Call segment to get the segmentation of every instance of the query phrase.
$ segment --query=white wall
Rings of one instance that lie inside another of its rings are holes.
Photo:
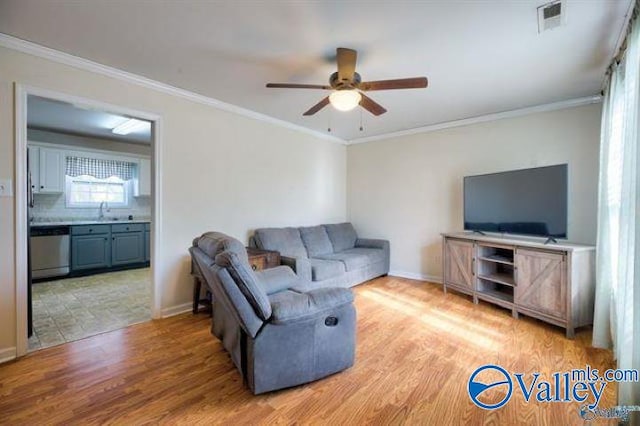
[[[263,226],[308,225],[324,222],[343,221],[346,217],[346,146],[322,140],[310,135],[252,119],[156,91],[4,48],[0,48],[0,178],[15,178],[14,92],[15,82],[96,100],[161,115],[163,120],[162,221],[162,257],[155,260],[156,267],[161,268],[162,282],[161,306],[165,309],[191,301],[188,248],[194,236],[208,230],[220,230],[246,241],[251,229]],[[15,235],[14,198],[0,197],[0,359],[16,345],[15,304],[15,238],[27,238]]]
[[[463,222],[462,177],[469,175],[564,163],[569,163],[569,220],[568,239],[574,242],[594,243],[596,236],[596,215],[599,137],[601,104],[537,114],[348,146],[348,216],[361,235],[391,239],[391,268],[394,272],[410,276],[438,279],[442,276],[440,232],[462,230]]]

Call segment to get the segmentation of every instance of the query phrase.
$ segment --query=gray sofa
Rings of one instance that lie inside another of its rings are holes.
[[[317,225],[312,227],[262,228],[256,230],[250,242],[251,245],[258,248],[280,252],[283,264],[291,267],[299,277],[311,281],[315,287],[350,287],[389,273],[390,246],[387,240],[359,238],[351,223]]]
[[[213,304],[212,333],[219,338],[250,389],[257,394],[310,382],[353,366],[355,353],[356,314],[351,290],[344,288],[314,288],[306,281],[295,274],[289,267],[283,266],[256,272],[250,267],[245,247],[239,241],[221,233],[210,232],[194,239],[190,252],[195,265],[212,294]]]

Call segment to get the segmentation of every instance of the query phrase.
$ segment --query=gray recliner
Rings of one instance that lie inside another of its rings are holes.
[[[249,264],[245,247],[237,240],[222,233],[210,232],[195,239],[190,250],[193,260],[212,294],[213,300],[212,334],[219,338],[254,395],[310,382],[343,370],[353,365],[355,354],[355,337],[356,315],[351,290],[344,288],[312,288],[310,283],[299,278],[289,267],[285,266],[254,272]]]

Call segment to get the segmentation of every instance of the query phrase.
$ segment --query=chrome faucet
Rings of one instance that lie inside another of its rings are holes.
[[[99,220],[104,220],[104,212],[105,208],[108,212],[108,204],[106,201],[102,201],[100,204],[99,209]]]

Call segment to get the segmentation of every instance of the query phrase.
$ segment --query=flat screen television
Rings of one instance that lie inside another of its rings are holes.
[[[471,231],[505,233],[556,238],[567,238],[568,192],[568,164],[558,165],[464,177],[464,229]]]

